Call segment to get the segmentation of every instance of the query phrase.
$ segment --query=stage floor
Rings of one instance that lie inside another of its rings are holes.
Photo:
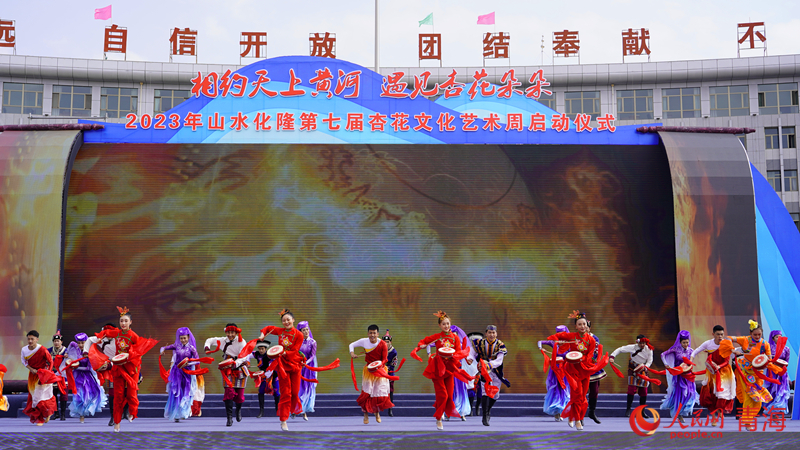
[[[452,420],[444,423],[445,431],[437,431],[432,417],[383,417],[382,424],[376,424],[372,415],[367,426],[360,417],[313,417],[307,422],[299,418],[289,419],[290,432],[281,432],[275,416],[258,419],[247,418],[226,428],[224,418],[194,418],[176,423],[161,419],[144,418],[122,423],[122,433],[113,433],[107,419],[89,419],[82,425],[75,419],[51,422],[38,428],[25,419],[0,419],[0,447],[12,449],[49,448],[115,448],[117,442],[127,448],[183,448],[204,449],[223,448],[227,450],[250,448],[382,448],[404,448],[417,450],[434,447],[449,449],[458,448],[533,448],[583,449],[666,448],[731,449],[754,448],[800,448],[800,421],[786,421],[784,431],[771,430],[754,432],[739,432],[736,420],[727,420],[722,429],[696,426],[680,429],[677,423],[667,430],[670,420],[663,419],[656,435],[642,437],[632,433],[628,418],[604,418],[602,424],[587,423],[584,431],[578,431],[550,418],[538,417],[500,417],[492,419],[490,427],[483,426],[479,417],[469,417],[466,422]],[[721,436],[703,438],[699,433],[721,432]],[[672,435],[674,431],[684,432],[686,436]],[[689,436],[688,432],[698,432],[696,437]]]

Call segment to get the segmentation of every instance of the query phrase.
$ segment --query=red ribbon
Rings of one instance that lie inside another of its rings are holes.
[[[168,383],[169,373],[165,368],[162,363],[162,355],[160,354],[158,358],[159,370],[160,376],[165,383]]]
[[[416,353],[420,350],[419,346],[418,346],[411,352],[410,356],[415,359],[419,361],[419,362],[423,362],[422,358]]]
[[[351,358],[351,373],[354,386],[354,387],[356,391],[360,391],[357,384],[357,378],[355,372],[354,362],[354,358]]]
[[[308,365],[304,362],[302,365],[306,368],[314,372],[319,372],[331,370],[339,367],[340,365],[340,359],[338,358],[328,365],[319,367],[313,367]],[[352,358],[351,361],[352,363]]]
[[[500,389],[498,386],[493,386],[487,367],[488,363],[482,360],[481,360],[479,364],[481,374],[486,381],[485,389],[488,396],[494,399]]]
[[[404,359],[403,357],[398,365],[398,367],[392,372],[395,373],[399,372],[403,365],[406,360],[405,357]]]
[[[610,364],[611,367],[614,372],[618,377],[623,378],[625,377],[620,370],[614,363]]]
[[[218,340],[216,341],[217,345],[215,350],[211,350],[205,351],[205,354],[211,354],[221,350],[221,345],[220,340]]]
[[[550,360],[550,358],[545,351],[545,350],[540,348],[540,350],[544,357],[543,372],[547,374],[549,366]]]
[[[248,342],[245,346],[240,352],[238,356],[238,358],[243,358],[251,354],[254,350],[256,346],[259,339],[257,338]]]
[[[182,368],[183,372],[187,374],[188,375],[201,375],[205,374],[209,372],[209,368],[192,369]]]
[[[775,339],[776,345],[776,351],[772,361],[774,363],[779,359],[787,343],[788,339],[787,337],[783,336],[782,336]]]

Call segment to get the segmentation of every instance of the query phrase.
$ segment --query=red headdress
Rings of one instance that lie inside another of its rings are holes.
[[[129,313],[130,310],[126,307],[121,307],[117,306],[117,308],[120,314],[120,317]]]
[[[227,326],[224,330],[225,332],[232,331],[236,332],[238,335],[238,341],[242,343],[243,339],[241,335],[242,330],[236,326],[234,325],[229,325],[231,326]]]
[[[433,315],[441,319],[448,317],[447,313],[443,311],[440,310],[435,313],[433,313]]]
[[[645,337],[643,338],[637,339],[637,343],[642,343],[646,344],[647,348],[648,346],[650,350],[654,349],[653,345],[651,345],[649,339]]]

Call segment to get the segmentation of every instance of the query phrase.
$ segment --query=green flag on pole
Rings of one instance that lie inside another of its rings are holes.
[[[433,12],[423,19],[424,20],[419,21],[419,26],[426,25],[433,25]]]

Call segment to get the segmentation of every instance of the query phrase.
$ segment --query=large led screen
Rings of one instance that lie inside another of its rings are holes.
[[[370,323],[389,330],[401,355],[408,358],[396,387],[398,393],[432,392],[432,383],[422,376],[423,365],[407,357],[420,338],[438,332],[434,311],[445,310],[465,332],[480,331],[494,323],[509,350],[504,369],[513,393],[544,392],[544,375],[537,343],[561,324],[572,325],[566,316],[574,309],[585,310],[607,351],[634,341],[637,334],[649,335],[659,351],[671,347],[678,330],[672,188],[666,155],[660,146],[497,145],[89,144],[82,146],[73,167],[68,194],[62,328],[65,333],[94,332],[118,318],[115,305],[130,307],[135,332],[172,343],[176,327],[189,326],[199,341],[222,334],[225,323],[236,322],[249,340],[265,325],[278,325],[280,309],[291,308],[298,321],[309,320],[321,365],[341,357],[342,368],[320,374],[319,392],[355,392],[350,378],[348,344],[364,336]],[[144,361],[144,392],[163,392],[154,350]],[[623,392],[627,381],[610,374],[603,392]],[[222,392],[220,379],[214,367],[207,379],[207,392]]]

